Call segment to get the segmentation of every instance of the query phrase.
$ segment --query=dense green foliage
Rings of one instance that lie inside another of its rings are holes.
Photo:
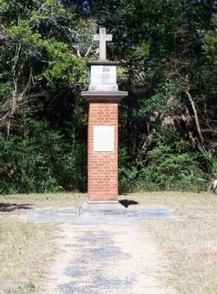
[[[165,0],[159,1],[137,0],[130,1],[122,0],[85,1],[55,0],[1,0],[0,5],[0,143],[0,193],[64,190],[86,190],[86,141],[87,105],[80,99],[80,91],[86,88],[88,82],[87,61],[97,59],[97,44],[92,42],[92,34],[97,32],[99,26],[105,26],[113,35],[113,43],[108,45],[108,57],[112,60],[119,60],[121,64],[118,73],[119,87],[129,92],[128,97],[123,100],[120,106],[120,191],[140,189],[185,189],[198,190],[206,188],[204,184],[209,178],[217,173],[216,114],[217,76],[217,2],[212,0]]]

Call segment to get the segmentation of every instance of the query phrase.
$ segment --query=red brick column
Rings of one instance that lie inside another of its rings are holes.
[[[89,113],[88,136],[88,201],[118,201],[118,102],[96,101],[92,100],[89,104]],[[109,152],[101,151],[94,151],[94,126],[114,126],[114,150]]]

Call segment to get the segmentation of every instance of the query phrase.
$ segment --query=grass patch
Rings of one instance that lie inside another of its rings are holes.
[[[30,207],[28,208],[41,207],[46,207],[51,206],[55,207],[76,206],[83,202],[86,198],[86,194],[78,193],[44,193],[38,194],[34,193],[36,194],[27,194],[5,195],[0,195],[0,211],[2,206],[3,209],[5,204],[11,204],[8,206],[12,205],[16,210],[16,204],[18,209],[19,209],[19,204],[20,206],[25,205]]]
[[[17,221],[16,220],[23,214],[31,209],[41,207],[54,207],[77,206],[85,200],[86,196],[85,194],[59,193],[49,193],[45,194],[31,194],[1,195],[0,198],[0,219],[1,223],[0,228],[0,294],[18,294],[41,293],[41,286],[44,281],[49,262],[55,251],[54,244],[52,241],[56,228],[50,224],[33,224]]]
[[[206,216],[200,216],[202,217],[192,219],[187,217],[184,221],[153,221],[148,224],[144,224],[144,228],[151,230],[154,234],[163,252],[169,261],[170,262],[169,275],[163,278],[167,280],[167,284],[174,286],[179,294],[185,293],[192,294],[213,294],[217,293],[217,234],[216,224],[217,218],[211,219],[208,220]]]
[[[1,267],[0,276],[0,293],[20,294],[37,292],[39,286],[46,273],[46,267],[54,251],[52,239],[52,225],[41,225],[18,222],[12,222],[1,222],[0,231],[0,269]]]
[[[175,210],[178,216],[178,220],[152,220],[142,222],[141,228],[146,231],[150,231],[158,243],[169,263],[168,273],[161,278],[166,282],[168,286],[172,286],[177,289],[177,294],[216,294],[217,292],[217,202],[217,198],[214,194],[203,193],[199,194],[175,192],[161,192],[153,193],[131,194],[126,198],[137,201],[141,204],[154,205],[165,205]]]
[[[197,209],[207,211],[207,210],[212,211],[217,209],[217,196],[211,193],[199,193],[172,191],[167,192],[153,192],[133,193],[125,196],[121,196],[120,199],[128,199],[136,201],[140,204],[145,205],[162,205],[169,206],[177,211],[181,213],[193,213],[197,211]]]

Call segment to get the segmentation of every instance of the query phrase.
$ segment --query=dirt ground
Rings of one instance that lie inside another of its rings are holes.
[[[49,294],[53,293],[57,294],[82,293],[104,294],[109,293],[119,294],[123,293],[130,294],[173,294],[176,292],[164,284],[162,280],[162,273],[167,271],[167,261],[158,247],[150,232],[145,232],[139,223],[135,223],[130,225],[116,225],[106,224],[74,226],[69,224],[64,224],[60,225],[61,229],[57,235],[56,241],[59,249],[51,268],[50,274],[41,292]]]

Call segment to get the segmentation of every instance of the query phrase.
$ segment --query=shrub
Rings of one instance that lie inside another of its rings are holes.
[[[84,155],[85,150],[84,146],[80,145],[70,138],[66,138],[59,131],[53,130],[49,124],[45,121],[39,121],[31,119],[19,120],[19,126],[15,129],[10,137],[6,138],[0,133],[0,194],[17,193],[42,192],[63,190],[84,190],[86,185],[86,172],[85,174],[86,158]]]
[[[157,131],[153,140],[153,145],[152,149],[148,151],[145,157],[139,161],[134,160],[134,162],[128,162],[120,168],[120,186],[123,191],[150,190],[187,190],[198,191],[204,189],[204,183],[199,180],[203,177],[203,173],[200,167],[197,154],[191,150],[188,142],[181,138],[180,134],[165,129],[161,129]],[[127,159],[126,153],[124,158]]]

